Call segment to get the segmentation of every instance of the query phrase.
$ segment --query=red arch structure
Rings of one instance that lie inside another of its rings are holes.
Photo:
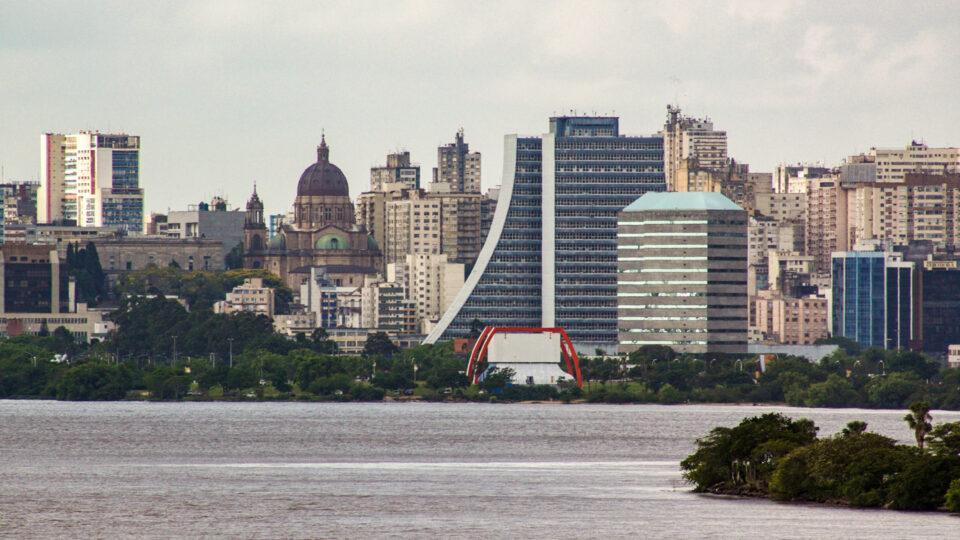
[[[561,348],[567,367],[566,372],[575,377],[578,387],[582,387],[582,377],[578,357],[572,343],[564,329],[559,327],[546,328],[538,327],[485,327],[475,343],[469,359],[467,370],[467,376],[474,385],[478,383],[480,374],[479,365],[484,357],[492,337],[498,333],[552,333],[561,335]]]

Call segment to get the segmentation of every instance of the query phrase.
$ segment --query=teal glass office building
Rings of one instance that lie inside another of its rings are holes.
[[[913,262],[903,262],[896,253],[877,251],[850,251],[832,253],[832,300],[831,305],[832,335],[846,337],[857,342],[863,347],[877,346],[887,349],[907,349],[916,347],[921,340],[920,331],[919,289]]]

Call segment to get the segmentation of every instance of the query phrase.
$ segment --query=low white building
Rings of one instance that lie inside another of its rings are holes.
[[[316,320],[316,314],[310,310],[306,312],[291,314],[282,314],[274,316],[274,328],[277,333],[290,337],[294,337],[301,333],[309,337],[317,327]]]
[[[960,344],[952,344],[948,346],[948,363],[949,367],[954,368],[960,368]]]

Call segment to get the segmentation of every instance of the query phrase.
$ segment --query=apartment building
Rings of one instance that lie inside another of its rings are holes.
[[[213,310],[217,313],[224,313],[247,312],[266,316],[272,318],[275,313],[275,296],[273,288],[265,286],[262,278],[246,278],[242,284],[236,287],[230,292],[226,294],[226,300],[215,302]]]
[[[67,135],[49,133],[41,136],[41,181],[38,196],[37,223],[73,223],[83,227],[116,225],[129,232],[142,233],[144,225],[144,193],[140,185],[140,137],[131,135],[81,132]]]

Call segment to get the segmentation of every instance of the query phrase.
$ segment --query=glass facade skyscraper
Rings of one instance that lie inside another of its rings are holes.
[[[832,253],[832,335],[846,337],[855,341],[864,347],[876,346],[888,349],[911,348],[920,340],[919,298],[914,264],[902,261],[898,254],[878,251],[851,251]]]
[[[490,232],[474,268],[456,299],[425,341],[429,343],[467,335],[473,318],[487,325],[564,327],[577,347],[587,351],[599,347],[613,353],[617,343],[617,213],[645,192],[665,190],[662,136],[620,136],[618,117],[555,117],[550,119],[550,131],[541,137],[506,136],[503,181]]]

